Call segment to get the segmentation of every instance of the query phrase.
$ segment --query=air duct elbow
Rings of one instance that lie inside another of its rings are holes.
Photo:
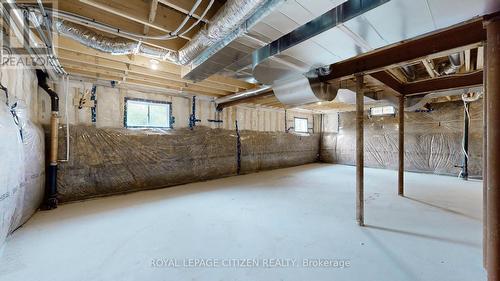
[[[445,67],[441,74],[446,75],[457,73],[461,67],[463,63],[459,53],[455,53],[448,56],[449,64],[447,67]]]
[[[301,74],[295,76],[280,80],[275,81],[273,84],[273,90],[278,100],[285,105],[291,107],[314,103],[317,102],[330,101],[334,100],[339,89],[336,85],[325,82],[321,82],[318,77],[307,77]]]

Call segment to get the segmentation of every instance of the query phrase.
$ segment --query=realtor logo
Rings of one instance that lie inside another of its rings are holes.
[[[55,38],[50,30],[46,28],[47,24],[53,23],[53,10],[55,1],[44,1],[45,13],[38,7],[37,1],[25,1],[21,4],[10,3],[2,0],[1,7],[2,20],[0,24],[1,47],[0,56],[0,67],[5,68],[32,68],[49,67],[49,58],[53,52]]]

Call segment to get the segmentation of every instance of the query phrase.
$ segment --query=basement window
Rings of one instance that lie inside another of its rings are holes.
[[[308,132],[308,119],[295,117],[294,120],[294,130],[295,132],[306,133]]]
[[[171,128],[171,102],[156,101],[140,99],[125,98],[124,121],[124,126],[127,128]]]
[[[396,112],[395,113],[395,108],[392,106],[383,106],[381,107],[374,107],[370,108],[370,116],[395,116]]]

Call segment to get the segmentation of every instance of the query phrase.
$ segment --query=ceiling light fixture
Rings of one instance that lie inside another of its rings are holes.
[[[155,59],[151,59],[150,62],[150,68],[153,70],[157,70],[159,65],[159,61]]]

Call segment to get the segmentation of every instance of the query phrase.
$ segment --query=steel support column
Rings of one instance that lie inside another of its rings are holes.
[[[364,127],[364,80],[362,75],[357,75],[356,78],[356,218],[359,226],[364,226],[364,131],[363,133]]]
[[[500,148],[500,49],[500,16],[490,20],[485,24],[487,32],[487,44],[486,48],[487,58],[487,70],[486,91],[488,96],[487,113],[487,203],[486,207],[487,215],[487,246],[486,260],[488,276],[488,281],[500,281],[500,168],[500,154],[498,149]]]
[[[399,101],[399,107],[398,112],[399,116],[399,135],[398,140],[399,144],[398,149],[399,147],[398,156],[399,161],[398,174],[398,195],[400,196],[404,196],[404,157],[405,153],[404,140],[404,96],[400,96]]]
[[[488,97],[486,89],[487,72],[485,69],[483,77],[483,89],[484,87],[483,96],[483,148],[482,152],[483,160],[483,167],[482,171],[483,183],[483,266],[486,270],[487,266],[486,262],[487,250],[487,185],[487,166],[488,168],[487,159],[487,112],[487,106],[488,108],[487,97]],[[487,63],[486,52],[483,52],[483,61]]]

